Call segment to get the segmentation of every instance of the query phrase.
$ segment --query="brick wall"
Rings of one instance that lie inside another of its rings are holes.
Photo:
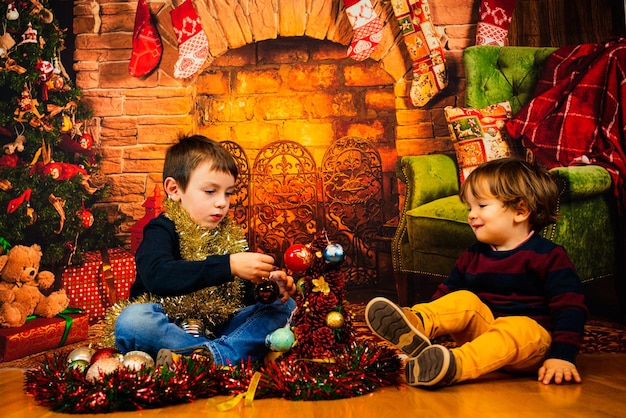
[[[352,36],[352,30],[343,10],[343,0],[262,0],[254,2],[225,2],[221,0],[196,0],[195,4],[208,37],[211,58],[198,77],[183,81],[175,79],[172,74],[178,51],[169,13],[171,4],[155,0],[149,2],[164,45],[163,57],[157,70],[145,78],[135,78],[128,75],[136,2],[94,1],[76,1],[74,6],[75,66],[78,87],[83,90],[83,99],[92,106],[98,127],[96,139],[101,145],[104,158],[103,168],[111,183],[111,195],[105,203],[110,209],[131,216],[123,232],[145,213],[141,205],[160,181],[164,151],[180,133],[199,132],[219,140],[235,140],[253,154],[266,143],[277,139],[295,140],[310,145],[316,158],[320,158],[329,142],[344,135],[362,136],[377,143],[384,160],[387,177],[392,179],[397,156],[452,151],[442,111],[444,106],[462,104],[464,86],[461,50],[474,42],[479,0],[430,0],[433,22],[447,37],[446,59],[450,81],[447,89],[423,108],[413,108],[407,97],[411,76],[410,61],[389,2],[372,0],[385,25],[383,40],[370,59],[360,63],[346,58],[345,53]]]

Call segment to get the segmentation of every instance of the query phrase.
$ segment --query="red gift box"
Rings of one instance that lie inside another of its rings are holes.
[[[83,252],[83,262],[81,266],[66,268],[63,274],[63,284],[70,301],[70,307],[80,308],[89,314],[91,324],[104,318],[106,309],[117,302],[128,298],[131,286],[135,279],[136,274],[134,256],[122,248],[113,248],[104,253],[97,251]],[[103,264],[103,253],[105,260]]]
[[[79,314],[64,314],[50,318],[37,317],[27,321],[22,327],[8,328],[0,328],[0,362],[11,361],[26,356],[87,339],[88,338],[89,316],[83,312]]]

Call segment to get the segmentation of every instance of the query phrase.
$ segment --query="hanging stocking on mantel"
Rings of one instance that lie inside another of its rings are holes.
[[[515,8],[516,0],[482,0],[479,9],[479,21],[477,25],[476,45],[492,45],[503,46],[508,34],[508,30],[512,17]]]
[[[437,94],[447,86],[448,80],[445,64],[444,51],[441,39],[437,32],[431,19],[429,6],[427,0],[392,0],[392,6],[412,62],[413,79],[410,92],[410,99],[413,106],[423,107]]]
[[[173,9],[170,13],[179,48],[179,56],[174,68],[174,78],[183,79],[191,77],[203,66],[208,56],[209,51],[207,38],[193,4],[191,0],[186,0],[181,4]]]
[[[382,39],[383,24],[373,8],[370,0],[344,0],[345,11],[349,21],[353,29],[353,37],[348,50],[348,56],[355,60],[360,61],[367,59],[375,49]]]
[[[160,37],[155,24],[152,20],[148,5],[146,0],[139,0],[136,13],[132,43],[132,53],[129,65],[129,72],[131,76],[140,77],[147,75],[155,69],[160,61],[163,49]]]

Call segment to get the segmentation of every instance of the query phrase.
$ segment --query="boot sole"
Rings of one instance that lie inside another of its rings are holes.
[[[365,318],[367,324],[374,334],[391,343],[404,353],[412,357],[416,356],[431,344],[429,339],[411,324],[400,308],[390,301],[382,297],[378,297],[371,300],[366,307],[365,312]]]
[[[441,382],[448,372],[451,362],[451,354],[449,350],[442,346],[438,345],[434,345],[430,348],[426,349],[417,357],[408,359],[405,365],[405,375],[407,383],[411,386],[434,386]]]

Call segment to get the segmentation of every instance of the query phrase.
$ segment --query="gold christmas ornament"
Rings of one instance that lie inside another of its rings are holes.
[[[332,311],[330,312],[329,312],[326,318],[326,323],[329,327],[334,329],[341,328],[344,324],[344,318],[343,314],[337,311]]]

